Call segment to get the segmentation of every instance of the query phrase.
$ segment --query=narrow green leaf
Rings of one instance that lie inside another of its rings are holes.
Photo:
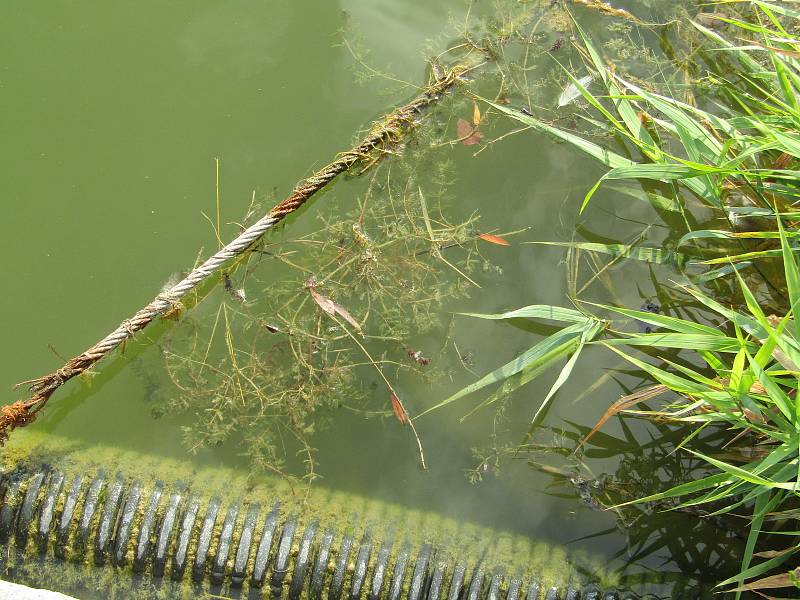
[[[750,566],[755,546],[761,531],[765,514],[774,507],[773,503],[774,499],[780,497],[771,498],[770,493],[757,497],[754,508],[754,516],[751,522],[748,537],[742,558],[742,572],[745,572]],[[744,577],[737,580],[740,584],[744,581]],[[737,591],[737,600],[741,594]]]
[[[763,251],[758,251],[750,252],[701,261],[700,264],[713,265],[724,263],[733,263],[745,261],[751,261],[755,259],[780,257],[783,254],[782,250],[767,250]]]
[[[756,577],[782,564],[794,555],[800,548],[800,543],[793,547],[792,551],[782,554],[749,568],[735,576],[720,582],[717,587],[722,587],[739,581],[743,581],[753,577]]]
[[[640,503],[652,502],[659,500],[684,496],[696,493],[711,488],[716,488],[724,483],[729,479],[729,475],[725,473],[721,473],[675,486],[665,491],[654,494],[641,498],[616,505],[612,508],[618,508]]]
[[[486,375],[476,382],[467,386],[444,400],[420,413],[416,419],[430,412],[443,407],[473,392],[492,384],[501,382],[511,376],[536,365],[539,360],[545,357],[551,362],[555,360],[569,348],[576,344],[583,333],[587,320],[583,323],[578,323],[557,332],[546,338],[528,350],[518,357]]]
[[[611,345],[605,345],[610,349],[631,363],[648,373],[661,383],[665,385],[676,392],[681,393],[701,395],[706,394],[709,389],[705,386],[683,378],[645,362],[635,358]],[[598,343],[603,344],[603,342]]]
[[[789,294],[790,306],[790,312],[794,317],[796,338],[800,340],[800,314],[797,313],[800,308],[800,271],[796,262],[793,250],[790,245],[781,219],[777,218],[777,223],[781,241],[781,248],[784,266],[785,276]]]
[[[577,311],[572,309],[549,305],[531,305],[503,313],[492,314],[472,313],[456,313],[456,314],[484,319],[497,320],[502,320],[518,318],[537,318],[564,322],[579,323],[585,323],[587,320],[587,316]]]
[[[551,126],[533,117],[514,109],[487,101],[492,106],[501,112],[523,123],[571,144],[580,150],[588,154],[606,166],[611,168],[635,165],[633,161],[573,134]]]
[[[531,421],[527,437],[530,437],[533,431],[540,421],[546,409],[557,392],[568,379],[575,365],[582,350],[587,342],[592,340],[602,329],[602,324],[592,324],[584,329],[579,342],[574,352],[559,374],[559,375],[534,415]]]
[[[729,474],[730,475],[747,482],[767,488],[773,488],[793,490],[795,484],[789,483],[774,482],[741,468],[692,450],[686,450]]]
[[[632,335],[631,337],[617,338],[604,340],[604,344],[614,345],[643,346],[654,348],[669,348],[693,350],[703,350],[717,352],[734,353],[739,352],[741,345],[738,340],[718,335],[671,333],[648,333],[650,334]],[[749,342],[748,346],[755,352],[757,348],[755,344]]]
[[[720,230],[696,230],[687,233],[680,239],[677,245],[679,247],[690,241],[700,239],[779,239],[781,234],[777,231],[736,232]],[[786,237],[800,237],[800,232],[792,232]]]
[[[724,334],[717,328],[674,317],[644,311],[634,310],[596,303],[587,302],[585,303],[641,321],[678,332],[688,334],[697,333],[724,337]]]
[[[636,246],[621,244],[604,244],[588,242],[527,242],[533,244],[546,245],[575,248],[582,250],[603,253],[616,257],[629,258],[649,263],[667,265],[680,268],[688,262],[689,257],[685,254],[659,248]]]
[[[735,264],[726,265],[719,268],[706,271],[699,275],[695,276],[690,276],[692,281],[696,283],[707,283],[712,281],[729,275],[732,273],[741,271],[753,265],[753,263],[749,261],[742,261]]]
[[[640,189],[633,189],[624,185],[610,185],[606,188],[635,199],[648,202],[654,209],[680,213],[683,209],[682,202],[678,197],[674,198],[668,198],[662,195]],[[768,216],[773,216],[774,212],[767,210]]]
[[[762,368],[755,359],[748,354],[747,356],[750,366],[759,382],[761,383],[768,395],[788,421],[793,422],[797,421],[794,407],[789,397],[769,376]]]

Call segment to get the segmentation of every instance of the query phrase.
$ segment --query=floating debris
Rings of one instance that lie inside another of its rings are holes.
[[[570,82],[570,84],[563,90],[558,99],[557,107],[560,108],[567,106],[573,102],[581,96],[581,91],[575,82]],[[593,81],[593,75],[586,75],[577,80],[581,87],[585,88]]]
[[[468,146],[479,144],[483,137],[481,133],[477,131],[477,127],[466,120],[460,117],[457,122],[457,133],[458,139],[463,145]]]
[[[430,364],[430,359],[423,356],[422,352],[405,346],[405,350],[409,358],[417,364],[421,366],[426,366]]]
[[[478,234],[478,238],[485,241],[496,245],[505,246],[510,246],[510,243],[503,237],[492,234],[486,233]]]
[[[246,303],[246,294],[244,288],[235,288],[233,285],[229,275],[225,272],[223,275],[224,286],[226,291],[232,299],[240,303]]]
[[[634,15],[627,10],[615,7],[608,3],[598,0],[571,0],[576,4],[582,5],[592,9],[594,9],[608,16],[620,18],[628,20],[638,24],[643,24]]]

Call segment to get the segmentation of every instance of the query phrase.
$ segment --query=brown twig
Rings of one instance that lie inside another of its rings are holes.
[[[421,441],[413,422],[409,417],[408,411],[394,388],[388,379],[383,373],[380,367],[367,350],[355,336],[334,316],[330,315],[333,319],[359,347],[372,365],[386,384],[393,398],[399,405],[402,411],[405,416],[405,420],[401,420],[402,425],[408,424],[411,429],[417,445],[421,465],[422,469],[427,470]]]

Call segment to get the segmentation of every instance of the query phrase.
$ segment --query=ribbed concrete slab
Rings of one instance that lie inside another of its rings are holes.
[[[0,600],[76,600],[75,598],[47,590],[37,589],[4,581],[0,581]]]

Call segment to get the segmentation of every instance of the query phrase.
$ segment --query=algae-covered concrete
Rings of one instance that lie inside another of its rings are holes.
[[[413,556],[425,543],[437,548],[437,560],[468,565],[471,570],[480,564],[488,576],[500,570],[509,577],[518,573],[537,578],[544,586],[562,586],[585,582],[584,573],[605,586],[615,583],[604,573],[600,562],[585,556],[570,555],[565,548],[502,531],[458,521],[441,515],[382,502],[318,486],[300,488],[281,478],[251,477],[248,473],[224,467],[203,466],[108,446],[90,445],[29,430],[20,432],[3,451],[0,467],[10,477],[22,468],[28,473],[43,469],[64,474],[64,491],[79,474],[86,485],[101,472],[109,481],[121,475],[128,489],[136,481],[142,498],[147,499],[158,481],[166,492],[179,489],[201,498],[201,507],[186,563],[192,565],[203,514],[212,496],[220,497],[221,503],[207,555],[216,556],[224,516],[231,505],[241,507],[230,540],[239,540],[248,507],[260,506],[263,515],[268,508],[280,502],[281,522],[295,514],[299,533],[312,521],[319,521],[318,532],[332,527],[339,539],[348,532],[357,543],[368,530],[376,550],[384,542],[396,553],[409,541]],[[75,535],[67,536],[65,545],[58,548],[58,556],[67,557],[69,564],[57,557],[52,542],[46,548],[36,543],[38,518],[33,516],[23,548],[9,540],[6,567],[14,569],[15,579],[70,590],[106,590],[108,597],[190,597],[198,593],[228,594],[228,585],[213,587],[206,581],[177,585],[170,581],[171,560],[163,579],[154,586],[151,565],[140,575],[131,572],[135,542],[127,544],[119,567],[98,566],[93,549],[97,526],[93,526],[90,539],[78,543]],[[127,540],[137,540],[148,502],[140,501]],[[54,500],[53,523],[57,523],[64,508],[66,492],[61,491]],[[290,552],[289,574],[300,550],[301,535],[295,535]],[[356,567],[352,553],[347,559],[345,586],[349,585]],[[260,540],[265,523],[261,517],[252,537]],[[329,574],[335,570],[337,558],[333,552],[326,568]],[[367,570],[374,571],[378,551],[373,552]],[[225,572],[231,573],[234,550],[229,554]],[[255,556],[251,551],[246,572],[252,573]],[[28,490],[15,489],[16,503]],[[45,482],[36,493],[44,497],[48,486]],[[10,497],[11,486],[3,486],[2,494]],[[165,502],[161,503],[158,520],[162,518]],[[81,504],[74,509],[77,516],[82,512]],[[101,512],[99,508],[94,514],[95,524]],[[408,576],[402,586],[410,585]]]

